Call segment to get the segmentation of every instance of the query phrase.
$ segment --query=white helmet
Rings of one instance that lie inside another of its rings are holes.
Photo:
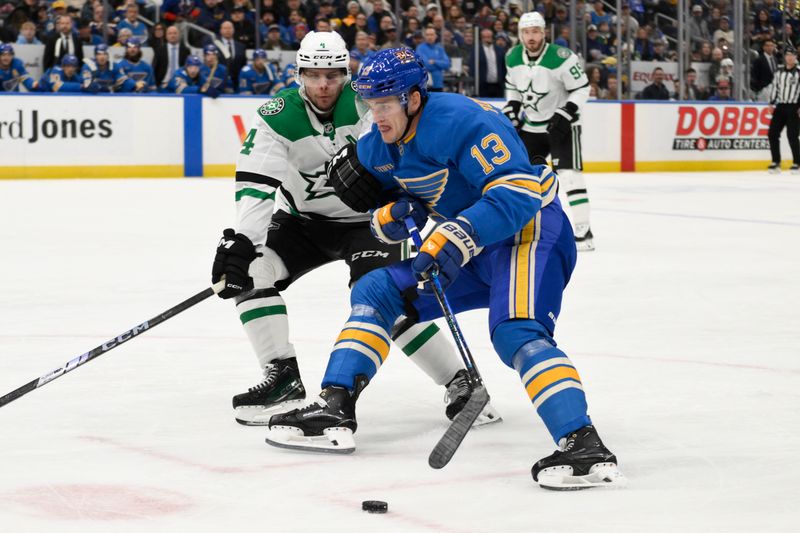
[[[298,71],[304,68],[338,68],[345,69],[350,77],[350,58],[345,41],[337,32],[320,32],[310,31],[303,39],[296,55],[296,62]]]
[[[522,40],[521,33],[524,28],[537,27],[541,28],[544,32],[545,26],[545,20],[541,14],[537,11],[532,12],[524,13],[521,17],[518,22],[518,32],[520,40]]]

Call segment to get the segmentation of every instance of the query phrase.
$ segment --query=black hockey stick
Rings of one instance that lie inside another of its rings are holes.
[[[61,367],[50,372],[36,379],[1,397],[0,402],[1,407],[65,374],[149,330],[161,323],[217,293],[225,287],[223,280],[204,290],[151,319],[144,322],[85,353],[74,358]]]
[[[443,315],[454,338],[456,345],[469,374],[473,389],[472,395],[463,408],[456,416],[429,456],[429,465],[435,469],[441,469],[450,461],[466,435],[490,399],[458,323],[445,295],[438,277],[438,273],[435,269],[430,276],[434,294],[442,310]],[[405,218],[406,225],[418,250],[422,250],[422,241],[418,230],[411,216]]]

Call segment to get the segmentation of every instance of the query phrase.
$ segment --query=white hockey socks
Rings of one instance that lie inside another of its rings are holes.
[[[452,345],[445,337],[434,322],[426,322],[412,326],[393,339],[397,346],[401,348],[405,354],[437,384],[443,386],[447,384],[459,370],[464,368],[462,361]]]
[[[277,291],[273,289],[255,291],[253,297],[237,304],[240,319],[258,359],[262,371],[271,360],[295,357],[294,347],[289,341],[289,326],[286,305],[283,299]]]
[[[581,238],[590,230],[590,205],[584,176],[582,172],[570,169],[558,170],[558,178],[563,187],[568,203],[570,207],[571,215],[576,237]]]

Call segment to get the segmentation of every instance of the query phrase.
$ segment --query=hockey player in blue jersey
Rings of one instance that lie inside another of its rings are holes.
[[[108,46],[105,44],[99,44],[95,46],[93,60],[85,60],[81,70],[81,76],[84,91],[93,93],[128,92],[132,92],[135,86],[135,82],[122,73],[118,67],[112,64],[108,51]]]
[[[252,64],[244,67],[241,71],[239,77],[239,94],[247,95],[258,94],[269,94],[273,93],[272,89],[280,82],[279,77],[276,69],[274,65],[267,62],[267,54],[265,50],[261,49],[256,49],[253,53],[253,59]]]
[[[28,74],[22,61],[14,56],[14,47],[10,44],[0,44],[0,92],[18,92],[20,84],[24,85],[28,91],[36,91],[38,88],[38,83]]]
[[[152,67],[147,63],[142,60],[141,44],[138,38],[132,37],[127,41],[126,45],[125,58],[117,65],[120,71],[133,81],[132,92],[155,92],[156,86]]]
[[[186,58],[184,67],[178,70],[170,81],[167,88],[169,92],[177,94],[196,94],[205,93],[208,89],[206,83],[206,79],[201,72],[202,60],[197,56],[191,55]]]
[[[298,79],[297,71],[297,67],[295,63],[290,63],[285,66],[281,78],[281,85],[280,89],[291,88],[299,88],[300,86]]]
[[[45,72],[39,83],[41,92],[74,93],[82,92],[82,80],[78,72],[79,62],[77,56],[70,54],[63,56],[61,61],[60,66],[55,66]]]
[[[329,178],[343,202],[362,211],[385,204],[373,212],[372,231],[384,242],[400,242],[410,237],[404,221],[410,215],[420,228],[429,217],[438,222],[416,257],[366,274],[351,289],[351,314],[333,348],[318,400],[307,407],[271,417],[269,443],[284,447],[334,449],[349,440],[356,428],[355,403],[363,388],[375,375],[388,354],[389,330],[398,315],[414,311],[422,322],[443,316],[434,296],[417,283],[428,283],[431,271],[437,271],[454,312],[488,307],[490,332],[494,348],[504,364],[516,370],[529,397],[560,450],[534,464],[531,475],[545,488],[571,489],[624,483],[613,454],[603,445],[589,417],[582,382],[572,362],[552,339],[564,289],[573,271],[577,254],[572,229],[557,197],[557,177],[547,165],[530,165],[525,148],[509,120],[493,107],[456,94],[427,93],[427,72],[421,59],[410,49],[381,50],[365,62],[355,86],[373,114],[373,129],[335,156],[328,168]]]
[[[204,64],[201,68],[201,73],[206,79],[206,83],[211,91],[209,95],[215,90],[219,93],[232,93],[233,89],[232,84],[227,67],[219,62],[216,45],[209,44],[204,47]]]

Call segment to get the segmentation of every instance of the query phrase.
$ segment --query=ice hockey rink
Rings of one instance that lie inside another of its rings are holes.
[[[800,431],[800,176],[759,172],[589,174],[597,252],[580,254],[555,336],[581,372],[594,423],[630,481],[626,489],[550,493],[532,482],[529,467],[555,447],[513,371],[503,366],[492,350],[484,311],[459,316],[502,423],[471,431],[450,464],[438,472],[427,465],[427,456],[447,426],[442,392],[396,349],[359,400],[357,451],[351,456],[314,455],[271,448],[264,441],[266,430],[234,423],[230,397],[257,383],[260,375],[231,303],[212,298],[0,410],[0,532],[418,531],[423,532],[797,532]],[[154,180],[0,181],[0,396],[28,382],[208,287],[214,249],[222,229],[234,223],[233,183],[229,180]],[[308,275],[285,293],[300,366],[309,393],[317,393],[330,348],[349,311],[345,267],[335,263]],[[362,500],[387,500],[389,513],[373,516],[361,511]]]

